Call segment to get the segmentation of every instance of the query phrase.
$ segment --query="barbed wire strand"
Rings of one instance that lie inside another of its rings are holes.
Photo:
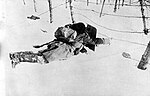
[[[131,5],[129,4],[125,4],[122,6],[127,6],[131,7],[131,6],[136,7],[140,7],[140,5],[132,5],[132,2]],[[114,6],[116,4],[107,3],[103,4],[109,6]],[[80,1],[76,0],[75,2],[79,2],[84,3],[87,1]],[[95,4],[95,2],[90,2],[92,1],[88,2],[91,4]],[[102,3],[99,3],[95,5],[100,5]],[[150,5],[143,5],[146,6],[150,6]],[[133,3],[135,3],[134,1]],[[117,5],[119,5],[118,3]],[[136,3],[137,3],[137,2],[136,1]]]
[[[102,33],[97,33],[99,34],[110,39],[116,40],[119,41],[126,42],[138,45],[147,46],[146,44],[138,43],[139,42],[134,42],[126,40],[115,38]],[[107,28],[101,25],[96,23],[84,15],[79,13],[73,13],[76,14],[80,15],[84,17],[96,25],[100,27],[105,28],[107,29]],[[110,29],[111,28],[108,28],[109,31]],[[115,30],[113,30],[113,31],[114,31]],[[118,31],[118,30],[117,29],[117,31]],[[123,30],[123,32],[124,32],[124,31]],[[111,31],[112,31],[112,30],[111,30]]]
[[[67,3],[68,3],[70,2],[67,2],[63,3],[52,8],[52,10],[66,4]],[[26,20],[22,21],[20,23],[10,26],[12,28],[15,26],[25,23]],[[41,13],[36,16],[39,16],[44,15],[46,13],[50,11],[48,10],[46,11]]]
[[[102,13],[102,15],[107,15],[120,17],[131,18],[143,18],[140,16],[132,16],[120,15],[112,14],[106,13]],[[92,9],[83,9],[75,7],[72,8],[79,10],[89,11],[97,13],[99,13],[99,12]],[[149,18],[150,18],[150,17],[146,17],[144,17],[148,19]]]
[[[67,2],[63,3],[52,8],[52,10],[56,8],[66,4],[66,3],[70,3],[69,2],[68,0]],[[50,11],[48,10],[46,11],[41,13],[37,16],[40,16]]]
[[[92,20],[86,16],[80,13],[73,13],[76,14],[80,15],[84,17],[95,24],[105,29],[116,32],[121,33],[133,33],[140,34],[145,32],[137,32],[129,31],[125,31],[114,29],[109,28],[96,23]]]

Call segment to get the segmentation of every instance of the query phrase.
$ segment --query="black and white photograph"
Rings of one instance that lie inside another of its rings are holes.
[[[1,0],[0,13],[0,87],[0,96],[150,96],[150,0]]]

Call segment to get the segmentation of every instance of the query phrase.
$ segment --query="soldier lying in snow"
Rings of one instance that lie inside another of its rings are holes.
[[[56,39],[55,39],[52,41],[41,45],[33,46],[35,48],[39,48],[44,46],[47,45],[47,49],[41,50],[36,53],[31,52],[33,51],[18,52],[10,53],[10,60],[11,58],[13,68],[18,64],[21,62],[39,63],[46,64],[52,61],[59,60],[64,60],[72,56],[79,54],[79,52],[84,53],[88,52],[87,51],[84,47],[84,46],[89,48],[90,49],[94,51],[96,46],[99,44],[110,44],[109,39],[105,38],[96,38],[96,28],[95,28],[90,25],[89,24],[86,28],[85,25],[82,23],[75,23],[77,24],[68,25],[64,27],[60,27],[56,30],[55,35]]]

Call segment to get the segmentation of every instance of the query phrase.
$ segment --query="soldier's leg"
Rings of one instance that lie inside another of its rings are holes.
[[[35,63],[39,63],[38,56],[34,53],[31,51],[26,51],[24,52],[17,52],[11,53],[9,54],[12,65],[13,68],[15,68],[15,66],[21,62],[26,62]]]

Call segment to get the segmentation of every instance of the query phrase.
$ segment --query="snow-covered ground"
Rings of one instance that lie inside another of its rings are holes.
[[[97,47],[96,52],[89,51],[88,55],[82,54],[71,58],[65,61],[56,61],[52,62],[47,65],[34,64],[28,63],[22,63],[14,69],[12,69],[10,61],[8,55],[11,52],[30,50],[35,51],[39,51],[31,46],[44,43],[50,41],[54,39],[54,32],[58,27],[66,24],[71,23],[69,7],[65,9],[65,4],[61,6],[57,7],[52,10],[53,14],[53,22],[51,25],[49,22],[49,12],[41,15],[40,14],[48,10],[48,4],[47,0],[36,0],[37,12],[34,12],[34,5],[32,0],[25,0],[26,4],[27,5],[23,5],[23,0],[6,0],[6,30],[5,37],[2,43],[2,61],[5,65],[6,92],[6,96],[150,96],[150,75],[149,70],[144,71],[137,69],[135,65],[139,63],[122,57],[122,52],[126,52],[130,53],[133,58],[140,60],[141,56],[145,50],[146,46],[134,44],[132,43],[119,41],[112,38],[111,45],[101,45]],[[81,21],[90,24],[94,26],[98,29],[98,37],[104,37],[100,33],[104,34],[113,38],[131,41],[146,44],[149,42],[150,37],[143,34],[125,33],[120,33],[105,29],[99,26],[100,25],[113,29],[121,30],[136,31],[143,31],[143,24],[141,19],[135,19],[111,16],[105,16],[99,17],[99,13],[95,13],[91,11],[87,11],[83,10],[73,9],[74,13],[79,13],[84,15],[74,14],[74,18],[76,22]],[[120,7],[116,14],[137,16],[141,16],[140,9],[139,7]],[[83,0],[74,0],[77,1],[72,3],[76,8],[85,9],[91,9],[99,12],[101,7],[100,5],[90,4],[87,7],[85,2],[77,2],[78,1],[85,1]],[[103,12],[113,14],[113,6],[105,6]],[[32,15],[40,15],[41,19],[35,21],[27,19],[27,17]],[[52,0],[52,7],[56,6],[65,2],[65,0]],[[48,33],[41,32],[41,29],[48,31]],[[97,0],[89,0],[95,2]],[[89,19],[85,18],[86,15]]]

